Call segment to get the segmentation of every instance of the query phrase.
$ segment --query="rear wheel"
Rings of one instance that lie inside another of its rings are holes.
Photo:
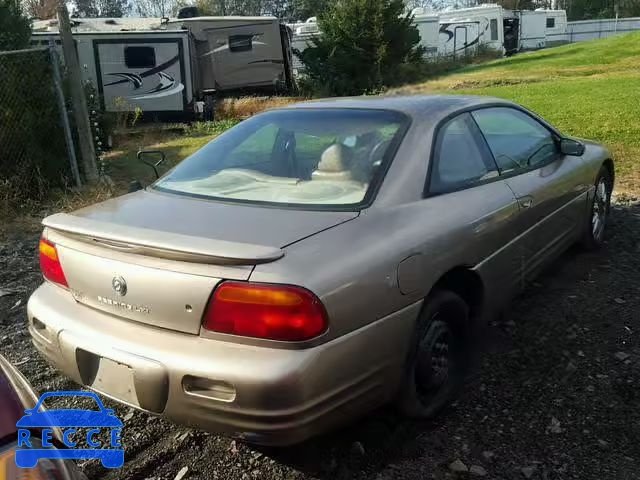
[[[407,364],[406,375],[398,397],[398,408],[407,416],[418,418],[428,418],[433,416],[457,396],[462,385],[468,362],[467,336],[468,306],[459,295],[447,290],[435,290],[425,301],[425,305],[419,319]]]
[[[594,195],[589,212],[589,223],[586,229],[582,244],[588,249],[595,249],[599,247],[603,244],[606,224],[608,220],[610,208],[610,201],[612,189],[612,180],[610,172],[606,167],[602,167],[595,183],[595,190]]]

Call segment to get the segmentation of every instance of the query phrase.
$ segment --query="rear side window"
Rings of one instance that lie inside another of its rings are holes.
[[[502,173],[507,173],[520,169],[528,169],[543,165],[557,158],[558,154],[558,149],[553,133],[537,121],[525,113],[511,108],[499,107],[476,110],[472,114],[487,142]]]
[[[478,135],[474,133],[475,126],[469,114],[463,114],[451,120],[440,129],[436,142],[434,161],[431,171],[429,190],[430,194],[439,194],[459,190],[498,176],[498,172],[489,154],[483,146]]]
[[[546,21],[546,27],[549,28],[554,28],[555,26],[555,18],[547,18]]]
[[[124,48],[125,65],[129,68],[152,68],[156,66],[155,50],[153,47],[145,46],[137,46],[133,47],[129,46]]]
[[[491,40],[498,40],[498,26],[497,19],[491,19],[490,22]]]
[[[252,50],[252,43],[253,35],[231,35],[228,40],[229,50],[232,52],[237,52],[248,51]]]

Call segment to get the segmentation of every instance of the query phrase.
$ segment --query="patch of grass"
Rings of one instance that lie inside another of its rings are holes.
[[[627,35],[569,45],[516,56],[462,69],[454,74],[431,81],[396,89],[395,93],[449,93],[486,95],[512,100],[538,113],[568,135],[592,139],[608,146],[613,153],[616,162],[618,191],[636,192],[640,191],[640,97],[640,32]]]
[[[239,122],[233,119],[210,122],[198,122],[191,125],[169,125],[158,128],[146,128],[133,135],[129,132],[115,139],[116,147],[104,156],[105,170],[115,184],[115,193],[120,194],[126,192],[131,181],[140,180],[144,186],[156,180],[152,169],[138,160],[135,156],[139,150],[162,150],[166,156],[166,160],[158,169],[161,175],[174,166],[180,161],[193,153],[221,133]]]
[[[242,119],[247,118],[255,114],[268,109],[281,107],[294,102],[304,100],[303,98],[289,97],[268,97],[248,96],[239,98],[225,98],[216,103],[216,107],[215,118],[219,120],[230,119]]]

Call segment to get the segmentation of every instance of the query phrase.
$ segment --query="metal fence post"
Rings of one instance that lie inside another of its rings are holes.
[[[83,168],[83,172],[86,182],[91,183],[97,181],[99,177],[96,160],[96,153],[94,148],[93,137],[90,126],[88,109],[85,96],[81,72],[72,34],[69,16],[66,3],[60,0],[58,4],[58,11],[59,33],[62,44],[65,65],[68,72],[68,77],[71,85],[70,92],[73,113],[76,121],[76,129]]]
[[[65,139],[71,170],[76,186],[79,187],[82,185],[78,167],[74,144],[68,117],[67,115],[64,94],[62,86],[62,80],[60,71],[59,60],[53,40],[49,40],[49,56],[52,66],[54,81],[54,85],[61,118],[61,122],[65,135]]]

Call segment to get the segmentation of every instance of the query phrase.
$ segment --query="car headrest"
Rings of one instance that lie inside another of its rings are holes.
[[[343,180],[347,180],[351,179],[351,173],[347,166],[349,153],[346,147],[341,144],[335,143],[326,148],[322,154],[316,170],[312,174],[312,179]]]

